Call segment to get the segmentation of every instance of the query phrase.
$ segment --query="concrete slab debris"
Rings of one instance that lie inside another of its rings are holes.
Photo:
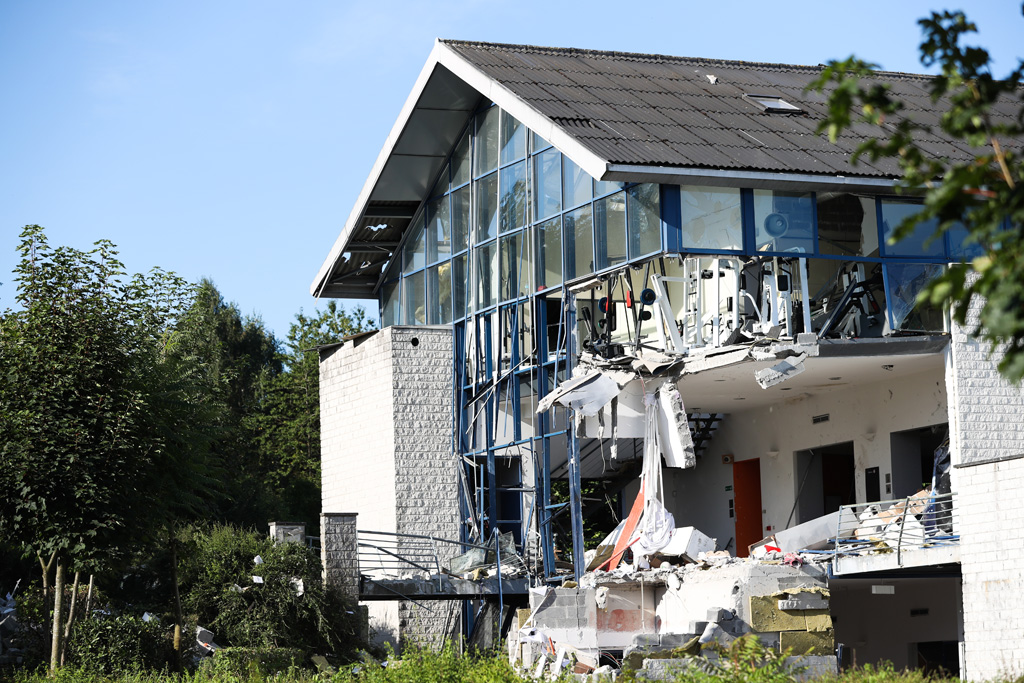
[[[664,457],[666,466],[685,469],[696,467],[696,460],[693,438],[689,426],[688,417],[679,391],[673,383],[665,383],[657,391],[658,413],[658,444]]]
[[[801,631],[788,631],[780,633],[780,647],[782,651],[791,650],[791,654],[796,656],[803,655],[826,655],[835,651],[834,637],[832,631],[813,632]]]
[[[755,379],[762,389],[767,389],[804,372],[805,368],[803,361],[807,358],[806,354],[800,354],[799,356],[784,359],[775,365],[765,369],[755,372]]]
[[[781,552],[790,553],[802,550],[822,549],[829,545],[831,539],[836,538],[839,522],[839,511],[814,519],[799,525],[775,533],[774,537]]]

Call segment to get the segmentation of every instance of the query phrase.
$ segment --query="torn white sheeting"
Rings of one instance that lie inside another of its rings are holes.
[[[755,372],[755,378],[758,383],[763,389],[767,389],[805,371],[804,361],[808,355],[805,353],[792,358],[787,358],[772,366]]]
[[[681,395],[674,384],[668,383],[661,386],[657,392],[658,402],[658,442],[668,467],[691,468],[695,466],[696,461],[694,445]]]
[[[564,406],[571,408],[580,415],[593,417],[607,404],[620,393],[622,386],[633,378],[632,373],[601,370],[593,370],[582,376],[570,379],[545,396],[538,404],[537,415],[550,409],[555,401]]]

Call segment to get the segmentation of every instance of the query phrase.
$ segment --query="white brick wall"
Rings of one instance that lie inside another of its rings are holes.
[[[950,354],[948,389],[953,448],[953,489],[957,494],[960,522],[964,623],[964,660],[961,664],[961,676],[971,680],[986,680],[1001,676],[1014,677],[1024,673],[1024,502],[1020,493],[1024,488],[1024,458],[979,464],[985,461],[1024,454],[1024,392],[1001,379],[985,347],[969,337],[954,324]]]
[[[324,512],[358,512],[358,528],[458,539],[458,495],[453,438],[452,334],[450,328],[418,327],[389,327],[355,345],[348,343],[321,361],[322,502]],[[433,610],[424,610],[404,601],[397,608],[373,609],[371,627],[390,640],[437,642],[453,624],[448,604],[438,602]],[[457,551],[453,545],[447,556]]]

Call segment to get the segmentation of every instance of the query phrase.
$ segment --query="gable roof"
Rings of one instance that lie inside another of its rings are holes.
[[[470,116],[484,99],[494,102],[559,149],[598,180],[808,188],[890,189],[899,173],[894,160],[861,161],[850,166],[849,156],[874,130],[856,124],[833,145],[814,132],[826,112],[826,95],[802,90],[821,73],[822,66],[801,66],[446,40],[438,40],[391,132],[343,230],[310,289],[314,296],[373,297],[385,266]],[[908,105],[906,116],[937,127],[942,106],[931,103],[927,76],[879,71],[877,75]],[[966,158],[973,155],[965,144],[933,135],[922,140],[922,146],[938,155]],[[780,98],[798,110],[767,110],[750,95]],[[995,116],[1014,116],[1011,102]]]

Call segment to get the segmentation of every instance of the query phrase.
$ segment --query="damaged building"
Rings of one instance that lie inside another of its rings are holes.
[[[487,620],[507,627],[512,656],[540,669],[568,652],[591,668],[640,653],[756,633],[768,643],[845,666],[890,660],[898,667],[944,669],[975,680],[1024,670],[1024,594],[1018,558],[1024,520],[1015,492],[1024,480],[1024,398],[1000,379],[986,350],[941,311],[915,302],[929,280],[976,255],[963,228],[933,238],[929,223],[894,244],[889,238],[921,200],[896,191],[897,166],[889,161],[848,160],[866,133],[855,126],[832,145],[815,132],[825,112],[825,96],[804,90],[822,68],[438,40],[312,289],[313,296],[377,300],[383,328],[320,350],[325,571],[357,573],[347,584],[367,603],[373,630],[394,642],[471,633]],[[927,76],[879,73],[918,121],[936,123],[943,104],[929,101]],[[925,141],[937,155],[968,158],[971,149],[936,136]]]

